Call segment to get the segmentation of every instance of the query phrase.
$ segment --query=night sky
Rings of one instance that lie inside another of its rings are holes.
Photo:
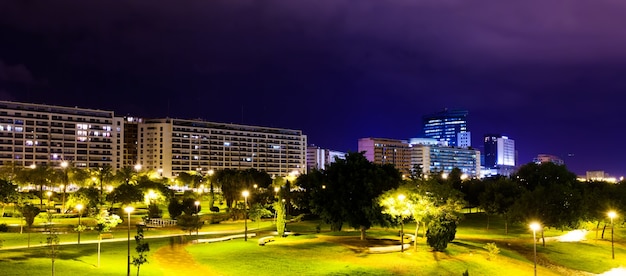
[[[422,115],[450,108],[469,109],[469,125],[474,146],[481,148],[484,133],[503,133],[516,141],[520,163],[526,163],[541,152],[562,157],[570,170],[582,175],[587,170],[603,170],[615,176],[626,175],[624,105],[626,92],[626,2],[613,0],[535,0],[513,1],[489,0],[317,0],[87,1],[81,0],[43,1],[4,0],[0,2],[0,99],[113,110],[119,115],[154,117],[202,118],[206,120],[299,129],[308,135],[309,143],[342,151],[357,151],[357,138],[374,137],[405,139],[420,136]]]

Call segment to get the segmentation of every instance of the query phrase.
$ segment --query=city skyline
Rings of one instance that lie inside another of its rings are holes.
[[[0,45],[0,100],[5,100],[113,110],[116,114],[149,117],[201,118],[208,121],[298,129],[308,136],[309,143],[340,151],[356,151],[358,138],[377,137],[404,139],[421,136],[421,116],[447,109],[468,109],[468,129],[472,134],[472,145],[478,148],[485,133],[503,133],[515,140],[521,166],[542,153],[559,156],[573,172],[581,175],[588,171],[603,170],[615,176],[625,175],[621,104],[624,100],[626,47],[625,31],[619,27],[626,4],[607,1],[528,1],[513,3],[486,0],[465,4],[453,1],[341,1],[189,1],[183,4],[167,1],[143,1],[128,3],[65,1],[61,3],[10,1],[0,2],[0,34],[11,42]]]

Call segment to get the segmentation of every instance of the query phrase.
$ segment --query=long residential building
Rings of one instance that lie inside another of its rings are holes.
[[[376,164],[393,164],[401,173],[410,173],[412,167],[411,164],[411,154],[408,141],[402,140],[383,138],[374,138],[371,137],[367,138],[362,138],[358,140],[358,152],[365,152],[364,156],[370,161]]]
[[[113,111],[107,111],[74,107],[66,107],[37,104],[0,101],[0,164],[6,164],[10,162],[23,166],[42,165],[59,166],[62,161],[70,161],[73,167],[88,168],[98,168],[108,164],[115,169],[120,168],[122,156],[123,122],[122,118],[115,117]]]
[[[286,176],[292,173],[306,173],[306,157],[307,137],[299,130],[210,122],[199,120],[191,120],[167,118],[160,119],[145,119],[139,125],[139,156],[138,161],[144,168],[157,171],[166,177],[176,176],[179,172],[197,171],[205,174],[208,170],[226,169],[245,169],[252,168],[266,172],[273,176]]]

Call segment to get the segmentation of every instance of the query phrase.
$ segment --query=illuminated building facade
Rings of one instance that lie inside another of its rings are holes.
[[[468,110],[450,110],[446,109],[443,111],[423,116],[423,138],[430,138],[447,143],[448,146],[466,148],[471,146],[471,135],[467,128],[467,122]]]
[[[313,145],[307,146],[307,170],[310,171],[313,169],[323,170],[327,168],[330,164],[336,161],[336,159],[345,159],[346,153],[323,148]]]
[[[484,167],[494,172],[494,174],[509,176],[514,172],[516,164],[516,158],[515,141],[505,136],[498,134],[488,134],[484,136]]]
[[[108,164],[115,169],[121,168],[121,150],[123,135],[123,119],[115,116],[113,111],[107,111],[74,107],[64,107],[48,105],[0,101],[0,164],[6,164],[12,162],[17,165],[22,166],[40,165],[59,166],[62,161],[69,161],[73,167],[86,168],[98,168]]]
[[[378,164],[392,164],[402,173],[409,173],[411,169],[411,154],[409,144],[406,140],[401,140],[382,138],[362,138],[358,140],[358,152],[365,152],[365,157],[371,162]]]
[[[426,175],[434,173],[450,173],[455,168],[459,168],[462,172],[470,177],[480,177],[481,168],[480,159],[480,151],[470,149],[432,145],[420,144],[411,144],[411,163],[414,167],[422,169],[422,173]]]
[[[286,176],[295,171],[299,173],[306,173],[306,153],[307,137],[298,130],[210,122],[199,120],[190,120],[166,118],[164,119],[145,119],[139,125],[139,162],[145,169],[158,171],[165,177],[175,176],[181,172],[197,171],[203,173],[213,170],[224,169],[245,169],[252,168],[266,172],[273,176]]]
[[[550,162],[553,163],[557,165],[564,165],[564,161],[560,158],[554,155],[544,154],[539,154],[538,156],[533,159],[533,162],[537,164],[546,163]]]

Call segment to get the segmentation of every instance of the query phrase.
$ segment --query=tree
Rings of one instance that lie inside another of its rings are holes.
[[[17,198],[19,195],[17,191],[17,186],[10,182],[6,180],[2,179],[0,179],[0,204],[2,204],[2,212],[0,213],[0,217],[3,217],[5,212],[5,207],[10,204],[16,202]]]
[[[171,219],[175,219],[182,214],[184,209],[183,205],[179,202],[179,200],[175,198],[171,198],[169,203],[168,206],[168,212],[170,216]]]
[[[52,169],[45,165],[35,166],[31,169],[20,170],[16,180],[24,184],[31,183],[39,187],[40,208],[43,208],[43,197],[44,199],[43,190],[43,186],[49,183],[51,178],[53,174]]]
[[[122,182],[128,185],[129,184],[134,183],[136,184],[138,173],[133,167],[125,166],[118,170],[114,177],[117,181]]]
[[[40,213],[40,209],[38,207],[28,204],[26,204],[20,208],[20,210],[27,226],[28,226],[28,247],[30,247],[30,230],[34,221],[35,217]]]
[[[527,188],[527,192],[518,199],[513,207],[515,211],[515,218],[520,221],[535,220],[540,220],[544,226],[559,228],[563,231],[565,227],[576,227],[580,221],[584,216],[582,196],[583,192],[581,184],[576,179],[575,174],[569,172],[565,166],[548,163],[538,164],[531,163],[522,166],[513,179],[520,185]]]
[[[508,234],[508,220],[509,222],[511,208],[514,204],[517,197],[524,191],[520,187],[511,180],[503,177],[499,177],[497,178],[484,180],[485,186],[485,190],[480,194],[479,199],[480,205],[487,215],[487,229],[489,229],[489,219],[490,215],[500,215],[504,218],[505,224],[505,233]]]
[[[48,254],[51,259],[51,275],[54,276],[55,274],[55,261],[57,257],[58,253],[57,247],[60,241],[58,234],[54,230],[52,222],[52,213],[49,209],[47,212],[47,222],[45,227],[47,233],[46,239],[46,243],[48,246]]]
[[[106,164],[102,166],[103,167],[93,169],[91,172],[99,181],[100,189],[100,201],[104,201],[103,192],[104,190],[103,183],[106,182],[110,181],[114,179],[114,177],[111,166],[107,164]]]
[[[127,205],[133,202],[143,201],[144,195],[142,191],[136,185],[128,184],[122,184],[115,188],[111,193],[107,195],[107,199],[113,203],[122,203],[123,205]]]
[[[427,242],[434,250],[442,252],[447,248],[447,244],[453,240],[454,240],[457,226],[455,221],[450,220],[445,218],[445,216],[440,216],[436,219],[430,221],[428,229],[426,232]]]
[[[83,187],[74,192],[69,195],[67,204],[70,208],[74,208],[79,203],[84,205],[86,211],[89,213],[93,210],[96,210],[99,204],[99,192],[100,192],[97,188],[93,187]],[[90,213],[93,214],[95,213]]]
[[[145,242],[144,239],[143,231],[143,227],[138,227],[137,230],[137,234],[135,237],[136,245],[135,249],[138,254],[138,256],[137,257],[133,256],[132,259],[132,264],[137,267],[137,276],[139,276],[140,266],[148,262],[146,255],[150,250],[149,243]]]
[[[194,188],[198,188],[199,184],[202,180],[202,176],[200,173],[193,171],[189,172],[180,172],[176,178],[176,182],[183,186],[188,185]]]
[[[102,209],[96,217],[96,225],[95,229],[98,233],[98,257],[97,266],[100,267],[100,258],[101,246],[102,234],[109,231],[123,221],[121,219],[118,215],[112,214],[114,215],[109,215],[108,211]]]
[[[312,202],[312,211],[317,214],[326,222],[330,224],[333,231],[340,231],[343,223],[347,223],[352,227],[359,229],[361,233],[361,240],[365,239],[366,230],[374,224],[386,224],[382,211],[382,207],[378,204],[377,199],[383,192],[398,187],[401,181],[401,173],[391,165],[376,165],[366,159],[363,153],[349,153],[344,160],[340,159],[330,165],[325,172],[324,182],[317,184],[315,196]]]
[[[184,231],[189,231],[189,235],[201,228],[202,224],[200,220],[199,216],[187,213],[185,213],[179,216],[178,216],[176,221],[178,226]]]

